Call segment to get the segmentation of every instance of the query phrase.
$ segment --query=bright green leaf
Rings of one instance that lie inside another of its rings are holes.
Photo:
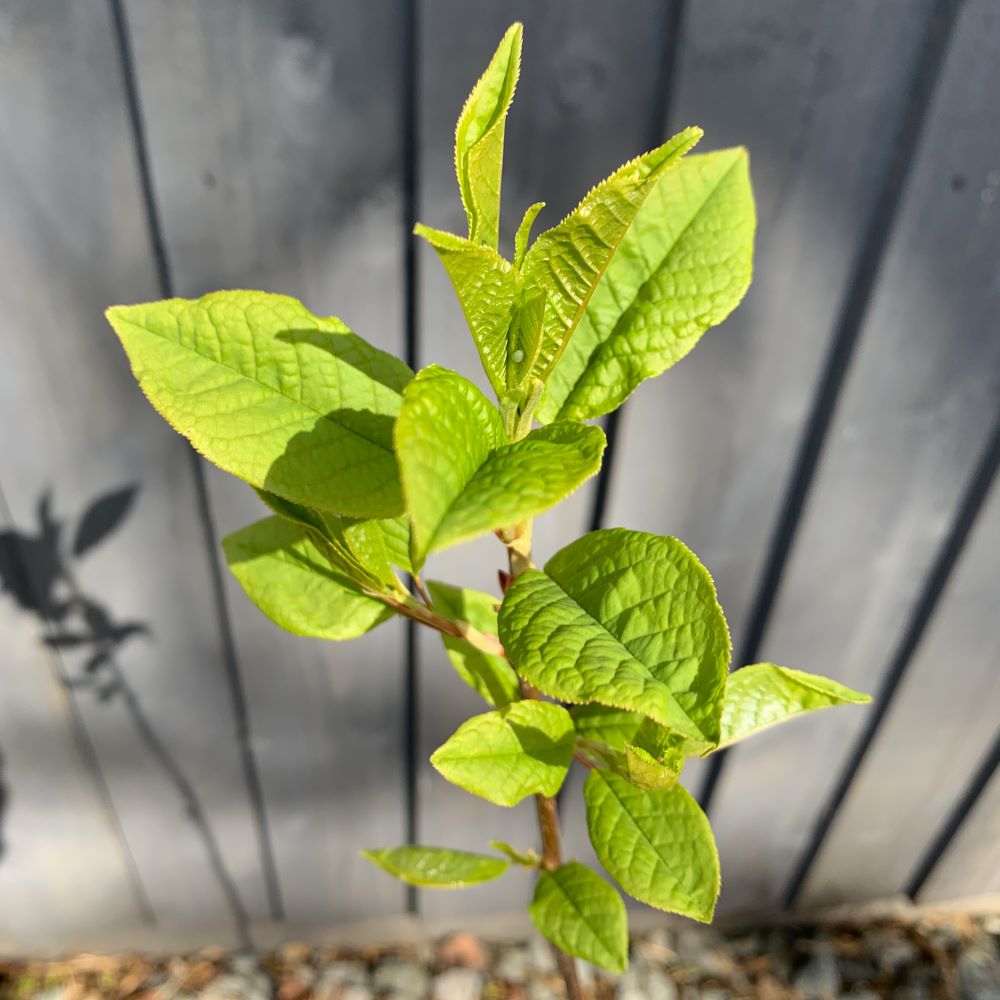
[[[470,239],[496,249],[498,238],[505,121],[519,75],[523,25],[515,22],[506,32],[483,75],[475,85],[462,109],[456,128],[455,143],[456,170],[462,201],[468,218]]]
[[[643,380],[661,374],[688,353],[707,329],[723,321],[742,299],[751,279],[755,213],[746,150],[730,149],[686,158],[659,179],[641,208],[593,294],[576,330],[549,379],[537,416],[543,423],[555,419],[590,419],[617,408]]]
[[[418,225],[414,231],[428,241],[438,254],[452,282],[486,373],[498,398],[506,392],[509,367],[512,363],[509,333],[521,295],[522,281],[510,264],[491,248],[457,236]]]
[[[623,972],[628,965],[628,930],[625,904],[618,892],[594,871],[579,862],[568,862],[551,871],[544,871],[540,874],[529,911],[532,921],[541,934],[563,952],[585,960],[613,972]]]
[[[706,747],[716,744],[730,649],[728,630],[709,573],[679,540],[623,529],[606,529],[583,536],[551,557],[543,571],[530,570],[515,580],[504,599],[498,619],[500,640],[519,674],[545,694],[573,703],[591,702],[636,711]]]
[[[533,431],[525,439],[506,445],[500,416],[476,386],[455,373],[435,366],[424,369],[408,386],[396,427],[396,445],[412,527],[413,565],[419,568],[428,553],[540,514],[577,488],[599,468],[605,440],[600,428],[580,424],[558,423]]]
[[[528,207],[515,234],[513,263],[516,269],[521,269],[527,251],[532,227],[537,216],[545,206],[545,202],[537,202]]]
[[[405,592],[394,571],[394,565],[409,572],[409,524],[405,516],[388,519],[365,520],[345,517],[315,510],[263,490],[255,490],[263,502],[278,515],[304,527],[330,560],[332,565],[354,580],[385,592]]]
[[[403,846],[394,848],[363,850],[362,855],[393,876],[411,885],[430,888],[458,888],[495,879],[504,873],[509,866],[506,860],[490,856],[444,848],[413,846]]]
[[[810,711],[839,705],[868,703],[872,698],[827,678],[767,663],[759,663],[739,669],[730,675],[727,684],[721,722],[720,749],[753,734]]]
[[[413,375],[404,363],[364,342],[337,319],[316,317],[292,298],[253,291],[225,291],[194,300],[173,299],[141,305],[113,307],[106,312],[127,353],[137,380],[157,411],[206,458],[250,484],[312,507],[360,517],[390,517],[403,512],[403,502],[392,444],[392,424],[401,404],[401,391]]]
[[[678,750],[671,750],[657,758],[645,748],[626,743],[622,749],[616,749],[608,745],[578,735],[576,739],[576,751],[595,766],[609,770],[640,788],[656,790],[672,787],[680,776],[684,763],[684,756]]]
[[[222,544],[228,565],[251,601],[276,624],[295,634],[333,640],[349,639],[362,635],[392,615],[392,611],[382,602],[363,593],[358,585],[330,562],[328,556],[302,526],[273,515],[241,529],[223,539]]]
[[[519,681],[511,666],[504,657],[485,653],[461,638],[442,634],[443,641],[450,660],[459,676],[493,706],[501,708],[521,697]],[[497,635],[497,598],[481,592],[457,587],[429,579],[427,585],[435,610],[451,621],[466,622],[482,633]]]
[[[541,858],[533,848],[522,851],[514,848],[508,843],[497,840],[490,840],[489,845],[509,858],[511,862],[529,868],[538,868],[541,862]]]
[[[622,242],[636,214],[657,182],[702,136],[701,128],[687,128],[661,146],[627,163],[591,190],[567,218],[539,236],[524,258],[523,275],[528,290],[545,292],[547,303],[541,350],[535,372],[545,380],[584,313],[595,290]]]
[[[500,710],[476,716],[466,721],[430,758],[431,763],[446,779],[470,792],[501,806],[514,806],[530,794],[555,795],[561,786],[573,755],[574,737],[572,721],[567,711],[558,705],[536,700],[523,700],[511,704]]]
[[[614,749],[623,751],[626,744],[632,742],[643,718],[639,713],[613,708],[599,704],[585,704],[572,707],[570,713],[578,736],[593,741],[603,743]]]
[[[652,906],[707,922],[711,920],[720,885],[719,861],[708,819],[688,792],[679,784],[665,791],[643,790],[606,771],[591,770],[584,787],[588,829],[592,845],[605,870],[633,897]]]

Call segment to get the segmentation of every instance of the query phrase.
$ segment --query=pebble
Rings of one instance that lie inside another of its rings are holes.
[[[439,961],[446,966],[460,966],[476,970],[482,970],[487,966],[489,959],[487,952],[480,940],[469,932],[458,932],[447,937],[439,943],[437,951]]]
[[[342,987],[356,987],[367,988],[370,983],[370,976],[367,968],[362,962],[341,960],[330,963],[320,974],[315,984],[314,993],[316,1000],[327,1000],[337,995],[334,991]]]
[[[366,987],[354,985],[349,985],[340,989],[337,995],[337,1000],[374,1000],[374,996],[371,991]]]
[[[841,987],[841,973],[829,943],[820,939],[817,943],[814,955],[794,977],[793,985],[804,994],[805,1000],[834,1000],[839,995]]]
[[[555,959],[549,944],[539,936],[534,936],[531,940],[529,947],[530,961],[531,966],[534,971],[545,974],[551,974],[556,972],[556,966]]]
[[[373,981],[374,991],[379,994],[384,994],[392,1000],[425,1000],[429,986],[429,976],[425,969],[413,963],[400,959],[388,959],[379,965],[374,972]]]
[[[527,985],[525,996],[526,1000],[562,1000],[562,991],[557,993],[549,983],[542,979],[532,979]]]
[[[434,979],[432,986],[432,994],[433,1000],[479,1000],[483,987],[483,977],[481,973],[473,969],[461,967],[454,967],[443,972]]]
[[[518,946],[503,949],[494,966],[494,973],[496,977],[512,985],[523,985],[527,980],[531,965],[531,957],[528,949]]]
[[[978,947],[971,947],[959,957],[957,964],[961,1000],[1000,1000],[1000,965],[994,952]]]
[[[272,994],[272,987],[270,979],[266,974],[252,974],[228,973],[219,976],[207,985],[199,995],[202,1000],[269,1000]]]
[[[615,996],[617,1000],[676,1000],[678,993],[676,985],[662,970],[635,961],[621,977]]]

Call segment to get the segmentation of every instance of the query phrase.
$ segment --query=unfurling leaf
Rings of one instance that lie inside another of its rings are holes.
[[[569,216],[554,227],[541,234],[525,255],[522,272],[527,290],[544,292],[547,301],[541,348],[535,372],[544,382],[584,313],[597,286],[622,242],[635,216],[657,182],[702,136],[701,128],[687,128],[661,146],[625,164],[590,191]]]
[[[623,529],[608,529],[587,534],[552,556],[542,571],[530,570],[515,580],[505,597],[498,619],[500,640],[519,674],[543,693],[573,703],[596,702],[611,707],[636,711],[707,749],[718,742],[722,699],[730,653],[728,630],[708,571],[679,540]]]
[[[433,366],[423,370],[407,388],[396,427],[396,445],[411,524],[413,566],[419,568],[429,552],[442,549],[493,530],[510,526],[541,513],[573,491],[598,470],[606,439],[599,427],[559,422],[532,432],[522,440],[507,445],[499,414],[475,385],[449,370]]]
[[[578,325],[547,382],[537,418],[543,423],[556,419],[589,419],[610,412],[623,402],[643,380],[661,374],[688,353],[707,329],[722,322],[741,300],[751,279],[755,213],[745,149],[730,149],[685,158],[656,182],[640,209],[595,290]]]
[[[427,240],[437,253],[451,280],[485,371],[498,398],[506,393],[511,352],[509,334],[516,307],[522,293],[523,282],[512,266],[493,249],[455,235],[416,225],[414,232]]]
[[[470,792],[501,806],[514,806],[530,794],[554,796],[561,786],[573,756],[574,736],[572,721],[567,711],[558,705],[534,700],[524,700],[510,704],[506,708],[470,718],[431,756],[431,763],[446,779]]]
[[[519,271],[522,266],[529,244],[531,230],[535,220],[546,204],[543,202],[537,202],[528,207],[515,234],[513,264]]]
[[[222,544],[228,565],[251,601],[276,624],[295,634],[333,640],[349,639],[362,635],[392,615],[392,611],[381,601],[362,592],[359,585],[334,564],[303,526],[273,515],[238,530],[224,539]]]
[[[501,708],[521,697],[518,678],[504,657],[483,652],[461,638],[442,634],[443,642],[450,660],[459,676],[491,705]],[[429,579],[427,585],[435,610],[449,620],[468,623],[481,632],[493,635],[497,634],[497,598],[481,592],[457,587]]]
[[[590,840],[604,868],[634,898],[660,909],[679,913],[703,922],[711,920],[720,885],[719,861],[708,819],[688,792],[679,784],[665,791],[643,790],[606,771],[592,770],[588,776],[584,789]]]
[[[508,857],[511,862],[529,868],[538,868],[541,862],[541,858],[533,848],[522,851],[514,848],[508,843],[497,840],[491,840],[488,845]]]
[[[870,703],[870,697],[824,677],[766,663],[760,663],[741,668],[730,675],[727,684],[721,722],[720,749],[755,733],[805,713],[824,708],[848,704]]]
[[[515,23],[506,32],[485,72],[471,92],[462,110],[456,127],[455,144],[456,169],[461,197],[468,219],[470,240],[497,249],[505,123],[519,74],[523,25]]]
[[[207,459],[252,485],[311,507],[364,518],[398,516],[404,509],[392,441],[392,425],[402,403],[401,392],[413,374],[404,363],[364,342],[337,319],[316,317],[293,298],[253,291],[224,291],[195,300],[172,299],[149,304],[113,307],[106,312],[128,355],[134,374],[155,409]]]
[[[394,848],[363,850],[362,855],[391,875],[411,885],[429,888],[459,888],[495,879],[504,873],[509,866],[506,860],[486,855],[438,847],[402,846]]]
[[[551,871],[544,871],[540,874],[529,911],[532,921],[541,934],[563,952],[588,961],[612,972],[624,972],[628,961],[628,930],[625,904],[618,892],[594,871],[579,862],[568,862]]]

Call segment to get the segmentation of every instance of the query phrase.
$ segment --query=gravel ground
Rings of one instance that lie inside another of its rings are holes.
[[[581,978],[592,1000],[848,1000],[931,1000],[1000,1000],[1000,918],[950,918],[905,923],[884,921],[860,925],[786,926],[725,933],[693,927],[655,930],[634,938],[630,970],[616,978],[581,963]],[[460,932],[435,943],[417,947],[341,949],[291,943],[271,955],[231,954],[209,949],[195,954],[158,959],[135,955],[113,957],[82,955],[56,962],[0,962],[0,1000],[406,1000],[560,1000],[563,995],[549,951],[541,940],[488,942]]]

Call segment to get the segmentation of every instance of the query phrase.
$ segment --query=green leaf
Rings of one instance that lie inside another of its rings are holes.
[[[437,847],[402,846],[394,848],[362,850],[362,855],[391,875],[411,885],[430,888],[458,888],[495,879],[504,873],[509,866],[506,860],[486,855]]]
[[[361,517],[389,517],[402,513],[403,501],[392,444],[392,425],[401,404],[401,391],[413,375],[405,364],[356,337],[339,319],[316,317],[293,298],[252,291],[216,292],[197,300],[176,299],[108,309],[107,316],[125,348],[136,378],[156,410],[206,458],[252,485],[314,508]]]
[[[659,179],[641,208],[593,294],[580,323],[548,381],[537,418],[543,423],[556,419],[591,419],[617,408],[643,380],[660,374],[687,354],[707,329],[722,322],[741,300],[751,280],[755,213],[746,152],[742,149],[730,149],[686,158]]]
[[[508,370],[513,361],[509,333],[521,295],[522,281],[512,266],[493,249],[448,233],[417,225],[413,231],[427,240],[436,251],[452,282],[487,376],[498,398],[507,392]]]
[[[624,751],[625,745],[632,742],[643,720],[639,713],[612,708],[598,704],[575,705],[570,711],[578,737],[602,743],[614,749]]]
[[[522,851],[514,848],[506,842],[495,840],[490,840],[489,845],[499,852],[505,855],[514,863],[529,868],[538,868],[541,863],[541,858],[533,848]]]
[[[469,95],[458,120],[455,139],[456,170],[462,201],[468,218],[470,239],[497,249],[505,123],[519,75],[523,25],[515,23],[507,30],[486,70]]]
[[[513,669],[504,657],[485,653],[463,639],[442,634],[443,641],[450,660],[459,676],[489,703],[500,708],[521,698],[519,682]],[[481,632],[497,635],[497,598],[482,592],[457,587],[429,579],[426,584],[436,611],[452,621],[466,622]]]
[[[229,567],[252,602],[276,624],[295,634],[333,640],[349,639],[362,635],[391,616],[393,612],[382,602],[363,593],[359,585],[331,563],[326,552],[319,547],[304,527],[280,517],[273,516],[244,527],[223,539],[222,545]]]
[[[627,163],[593,189],[565,220],[540,235],[524,257],[523,276],[528,290],[545,292],[547,303],[541,351],[535,368],[539,378],[546,379],[588,306],[590,299],[622,242],[635,216],[660,177],[697,143],[703,133],[699,128],[687,128],[661,146]]]
[[[260,489],[256,493],[270,509],[282,517],[306,528],[313,540],[324,552],[334,567],[358,582],[380,591],[406,594],[395,573],[393,565],[409,572],[409,524],[405,516],[388,519],[365,520],[345,517],[315,510]]]
[[[703,922],[711,922],[720,885],[719,861],[708,819],[688,792],[679,784],[665,791],[643,790],[606,771],[591,770],[584,787],[588,829],[592,845],[605,870],[633,897],[656,908],[679,913]]]
[[[767,663],[758,663],[734,671],[728,678],[722,715],[720,749],[756,733],[807,712],[839,705],[868,703],[872,698],[827,678]]]
[[[636,711],[698,743],[711,747],[718,741],[720,713],[730,651],[728,629],[709,574],[689,549],[676,539],[623,529],[604,529],[584,536],[552,556],[542,571],[530,570],[516,579],[505,596],[498,619],[500,640],[519,674],[545,694],[573,703],[597,702],[610,707]]]
[[[657,757],[643,747],[626,743],[622,749],[616,749],[603,743],[578,736],[576,740],[576,751],[596,767],[607,769],[640,788],[656,790],[672,787],[678,779],[683,769],[684,755],[677,750],[671,750]]]
[[[432,765],[449,781],[497,805],[514,806],[531,794],[554,796],[561,786],[573,756],[574,740],[572,721],[567,711],[558,705],[535,700],[526,700],[513,703],[502,709],[473,717],[465,722],[430,758]]]
[[[568,862],[551,871],[544,871],[540,874],[529,910],[532,921],[543,936],[562,951],[616,973],[624,972],[628,963],[628,930],[625,904],[618,892],[594,871],[579,862]]]
[[[423,371],[408,385],[396,427],[396,445],[411,524],[413,566],[419,568],[430,551],[443,549],[492,530],[513,525],[544,511],[565,497],[597,471],[605,443],[603,432],[598,427],[560,422],[536,430],[514,444],[506,444],[500,416],[476,386],[455,373],[433,365]]]
[[[532,227],[537,216],[545,206],[545,202],[537,202],[528,207],[515,234],[513,263],[516,270],[521,268],[527,251]]]

